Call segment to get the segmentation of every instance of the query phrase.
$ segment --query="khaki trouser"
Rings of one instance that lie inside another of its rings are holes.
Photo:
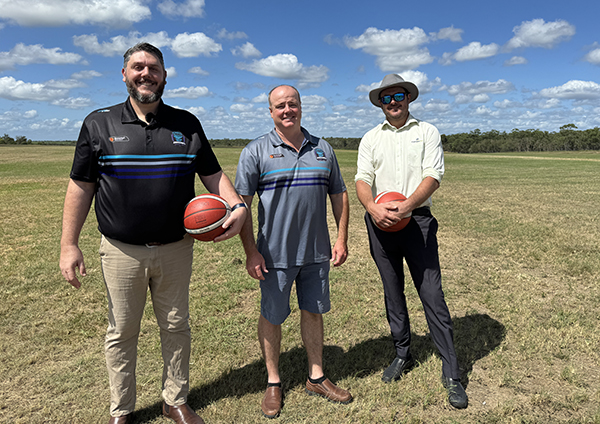
[[[163,362],[162,396],[167,404],[177,406],[186,403],[189,390],[189,363],[191,343],[189,323],[189,286],[193,253],[193,239],[187,235],[182,241],[153,247],[133,245],[102,237],[100,252],[103,274],[107,290],[109,321],[105,343],[105,352],[111,390],[111,403],[110,412],[112,416],[121,416],[135,411],[136,383],[135,373],[137,354],[137,346],[141,320],[146,302],[146,292],[150,289],[153,307],[160,331]]]

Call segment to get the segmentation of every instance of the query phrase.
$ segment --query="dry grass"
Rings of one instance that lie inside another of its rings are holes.
[[[415,290],[408,282],[407,289],[417,367],[396,384],[383,385],[380,380],[381,372],[394,356],[385,316],[380,279],[370,257],[361,208],[353,191],[356,152],[342,151],[337,153],[351,196],[350,257],[344,266],[331,272],[332,311],[325,316],[325,368],[331,379],[352,390],[356,400],[347,406],[331,404],[305,395],[306,357],[300,341],[297,305],[283,327],[281,367],[286,391],[285,408],[277,423],[600,423],[599,358],[600,275],[600,189],[598,152],[522,155],[447,155],[447,174],[434,199],[434,212],[440,223],[439,239],[445,293],[455,324],[455,339],[470,404],[463,412],[450,408],[439,379],[441,370]],[[81,238],[89,275],[78,292],[63,282],[58,266],[61,211],[73,148],[45,146],[0,147],[0,369],[5,381],[0,390],[0,421],[10,423],[99,423],[108,421],[108,389],[102,345],[106,323],[106,303],[97,254],[99,236],[91,213]],[[245,273],[243,249],[237,239],[220,244],[196,243],[194,272],[191,288],[191,319],[193,343],[190,403],[208,423],[266,423],[259,410],[266,377],[255,334],[259,305],[258,285]],[[157,327],[149,304],[144,317],[139,347],[137,423],[167,423],[159,414],[161,362]],[[221,149],[217,153],[228,174],[233,177],[239,149]]]

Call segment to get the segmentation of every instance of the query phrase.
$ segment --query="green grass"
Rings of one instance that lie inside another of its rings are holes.
[[[439,241],[445,294],[455,325],[455,340],[470,406],[460,412],[449,407],[440,379],[441,364],[431,341],[416,290],[406,282],[413,336],[413,353],[419,365],[397,383],[384,385],[379,377],[394,356],[384,310],[381,282],[369,254],[362,210],[354,191],[356,151],[338,151],[338,157],[351,199],[349,262],[331,272],[332,311],[325,315],[325,369],[330,378],[353,392],[355,402],[339,406],[306,395],[302,387],[306,377],[306,357],[299,335],[299,310],[292,300],[292,314],[283,326],[281,370],[287,396],[279,423],[600,423],[600,284],[600,178],[600,152],[565,152],[483,155],[446,155],[446,175],[434,199],[434,213],[440,222]],[[0,421],[10,423],[103,423],[108,421],[109,390],[104,362],[103,341],[106,324],[106,300],[97,251],[100,239],[92,212],[80,237],[88,272],[79,291],[65,283],[58,268],[62,208],[74,147],[56,146],[0,146],[0,369],[4,383],[0,389]],[[238,238],[220,244],[196,242],[190,309],[192,332],[191,392],[189,402],[208,423],[266,423],[259,410],[267,376],[255,333],[260,301],[258,284],[245,273],[245,256]],[[148,301],[139,342],[137,423],[167,423],[160,415],[161,356],[157,325]],[[215,150],[227,174],[233,179],[240,149]]]

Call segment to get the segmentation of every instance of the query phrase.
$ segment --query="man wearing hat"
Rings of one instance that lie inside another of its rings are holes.
[[[382,380],[387,383],[397,380],[415,364],[410,351],[411,333],[404,289],[404,259],[407,264],[423,306],[430,333],[442,359],[442,382],[448,391],[450,404],[457,408],[467,408],[468,398],[460,381],[460,373],[453,340],[453,325],[442,289],[437,239],[438,222],[431,214],[431,196],[439,186],[444,173],[444,160],[441,139],[438,130],[432,125],[414,118],[409,112],[409,103],[415,100],[419,94],[417,86],[394,73],[385,76],[379,88],[370,91],[369,98],[372,104],[382,109],[386,120],[365,134],[359,146],[357,173],[355,177],[357,195],[366,210],[365,218],[372,256],[379,270],[383,283],[387,316],[397,356],[383,374]],[[394,191],[402,193],[407,198],[404,202],[374,203],[375,196],[384,191]],[[406,228],[396,232],[387,232],[380,229],[390,227],[404,217],[413,215]]]

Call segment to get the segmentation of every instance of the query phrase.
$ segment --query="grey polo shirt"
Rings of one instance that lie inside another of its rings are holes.
[[[238,164],[235,186],[239,194],[251,196],[257,193],[259,197],[257,247],[264,258],[268,268],[284,268],[328,261],[331,257],[331,247],[327,223],[327,195],[343,193],[346,189],[333,148],[324,140],[310,135],[303,127],[305,139],[299,153],[284,143],[275,130],[254,140],[243,149]]]

